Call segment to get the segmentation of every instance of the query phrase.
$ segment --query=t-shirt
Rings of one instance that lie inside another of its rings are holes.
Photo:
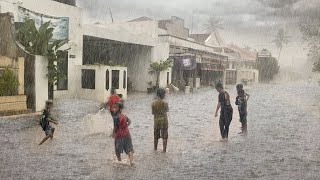
[[[167,115],[168,109],[169,111],[168,107],[168,103],[163,100],[157,100],[153,102],[152,105],[152,113],[155,117],[160,116],[164,116],[166,117]]]
[[[222,108],[226,106],[230,105],[230,98],[229,94],[225,91],[224,91],[220,93],[219,92],[218,101],[220,104],[221,102],[221,106]]]
[[[111,95],[108,100],[108,103],[110,112],[112,112],[112,111],[114,104],[121,101],[121,98],[117,95]]]
[[[161,99],[154,101],[152,104],[152,113],[154,116],[154,128],[159,129],[157,128],[163,129],[167,129],[168,127],[168,122],[167,113],[169,109],[168,108],[168,103],[163,100],[159,100]]]
[[[244,114],[247,112],[247,103],[246,96],[242,96],[241,98],[241,96],[237,96],[236,99],[236,105],[238,105],[238,107],[239,113]]]
[[[46,109],[45,110],[44,109],[41,117],[40,120],[40,125],[44,131],[49,125],[49,121],[48,119],[50,116],[50,111]]]
[[[129,134],[128,121],[128,117],[121,113],[114,117],[115,139],[123,138],[124,137],[128,135]]]

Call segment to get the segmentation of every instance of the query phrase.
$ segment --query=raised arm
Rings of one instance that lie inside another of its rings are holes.
[[[127,116],[127,123],[129,127],[131,123],[131,121]]]

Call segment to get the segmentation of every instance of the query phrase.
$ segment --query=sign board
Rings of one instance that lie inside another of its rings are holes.
[[[263,50],[259,52],[258,53],[258,57],[271,57],[271,53],[267,50]]]
[[[53,34],[52,41],[57,40],[65,40],[69,38],[69,18],[67,17],[56,17],[38,13],[24,8],[19,6],[18,9],[18,21],[20,22],[24,22],[26,18],[27,19],[32,19],[36,22],[35,23],[37,30],[43,23],[51,21],[50,22],[50,27],[54,28]]]

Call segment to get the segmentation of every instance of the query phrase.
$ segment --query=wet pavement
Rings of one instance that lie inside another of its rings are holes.
[[[254,86],[248,86],[245,90],[251,95],[248,105],[248,136],[239,135],[241,125],[238,119],[237,108],[233,104],[234,116],[231,126],[228,142],[220,142],[220,136],[218,124],[218,118],[214,118],[214,112],[217,102],[217,92],[213,89],[207,88],[193,94],[181,95],[171,95],[167,97],[169,104],[169,135],[168,150],[167,154],[153,151],[153,120],[150,105],[154,97],[140,94],[131,95],[125,103],[125,113],[132,121],[130,128],[135,151],[134,160],[136,164],[134,168],[129,166],[125,163],[117,163],[115,159],[113,140],[110,135],[112,121],[110,115],[106,112],[97,112],[99,104],[93,101],[69,99],[58,100],[55,107],[54,112],[60,123],[56,128],[54,140],[49,140],[41,146],[37,145],[45,135],[37,122],[31,117],[12,120],[0,120],[0,179],[320,179],[320,88],[317,84],[295,83],[287,84],[261,84]],[[234,101],[236,95],[234,87],[227,89]]]

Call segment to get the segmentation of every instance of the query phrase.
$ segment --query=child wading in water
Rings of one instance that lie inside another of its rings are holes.
[[[227,140],[228,138],[229,126],[232,120],[233,110],[233,109],[230,103],[230,98],[229,94],[225,91],[224,92],[223,86],[221,83],[217,83],[215,87],[216,89],[219,93],[218,100],[218,104],[216,109],[215,116],[216,117],[218,116],[218,112],[221,107],[219,123],[220,128],[220,132],[223,140]]]
[[[45,108],[42,113],[42,115],[40,119],[40,125],[45,133],[46,137],[39,143],[39,145],[43,144],[46,140],[50,138],[53,139],[53,135],[54,135],[55,128],[54,128],[49,124],[51,123],[58,124],[58,122],[51,117],[51,110],[53,106],[53,102],[51,100],[47,100],[49,101],[46,101]]]
[[[242,84],[238,84],[236,87],[238,96],[237,96],[235,104],[238,105],[238,109],[239,113],[240,121],[242,125],[242,128],[241,126],[242,132],[240,133],[247,133],[247,102],[249,99],[250,95],[244,92]]]
[[[128,127],[131,123],[130,119],[125,115],[122,113],[123,105],[121,102],[114,103],[113,110],[114,128],[113,132],[113,136],[115,139],[115,151],[118,161],[121,161],[121,153],[125,152],[129,157],[130,161],[130,165],[133,165],[133,153],[134,153],[131,136],[129,132],[129,128]]]
[[[166,152],[167,147],[168,131],[168,120],[167,116],[168,108],[168,103],[164,101],[165,95],[166,93],[164,89],[158,89],[157,92],[157,100],[152,103],[152,113],[154,116],[154,150],[157,151],[158,143],[158,141],[161,137],[163,140],[163,152]]]

